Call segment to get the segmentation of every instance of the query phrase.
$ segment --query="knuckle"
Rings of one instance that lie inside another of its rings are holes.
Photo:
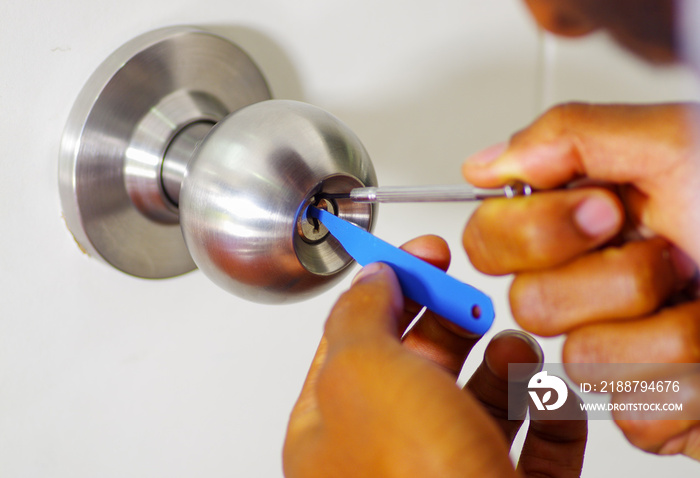
[[[628,268],[626,284],[626,296],[635,298],[635,312],[641,314],[655,310],[660,304],[662,298],[654,276],[654,272],[647,261],[633,261],[628,262]]]
[[[531,135],[544,132],[548,136],[558,136],[565,132],[570,130],[573,124],[581,117],[583,112],[590,106],[579,102],[569,102],[555,105],[546,110],[533,124],[517,132],[511,136],[511,143],[519,143],[528,141]]]
[[[579,102],[569,102],[556,105],[552,107],[544,113],[538,121],[538,126],[551,131],[565,132],[571,130],[573,125],[577,123],[586,113],[591,107],[591,105]]]
[[[558,125],[567,126],[575,122],[590,111],[592,107],[590,104],[581,102],[566,102],[557,105],[551,108],[547,115],[551,117],[550,120],[556,121]]]
[[[614,265],[614,269],[619,271],[623,281],[621,297],[629,301],[631,308],[630,312],[640,315],[654,311],[664,302],[673,289],[672,273],[668,261],[663,259],[662,244],[654,242],[646,243],[633,243],[620,250],[612,250],[607,253],[609,258]]]
[[[516,276],[512,283],[509,294],[510,303],[513,316],[517,323],[529,331],[538,335],[545,336],[555,335],[558,331],[554,326],[552,318],[555,305],[551,303],[551,298],[546,285],[538,274],[531,274],[523,273]]]
[[[501,256],[498,252],[498,248],[494,246],[495,242],[495,228],[491,226],[494,224],[487,204],[484,204],[477,209],[471,217],[464,230],[463,237],[463,246],[468,257],[476,269],[484,273],[491,274],[503,274],[509,272],[501,262]]]

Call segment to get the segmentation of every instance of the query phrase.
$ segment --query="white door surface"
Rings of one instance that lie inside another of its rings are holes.
[[[57,158],[62,130],[76,95],[95,68],[121,44],[147,31],[171,25],[197,25],[227,36],[248,52],[265,74],[275,97],[306,101],[329,111],[347,123],[363,141],[374,162],[380,184],[431,184],[459,182],[461,160],[472,152],[502,140],[537,116],[546,104],[573,99],[603,101],[649,101],[693,98],[696,91],[688,73],[678,69],[658,71],[630,58],[601,35],[578,42],[556,41],[543,80],[538,31],[519,0],[254,0],[149,0],[43,2],[4,0],[0,22],[0,145],[2,162],[0,232],[0,476],[16,478],[141,477],[281,477],[281,449],[287,420],[314,352],[329,308],[349,281],[310,301],[286,306],[257,305],[223,292],[198,271],[174,279],[148,280],[133,278],[81,253],[63,223],[58,193]],[[514,325],[507,304],[508,278],[489,278],[474,272],[461,248],[461,232],[472,207],[463,205],[383,206],[374,233],[395,245],[427,232],[443,235],[454,249],[452,274],[488,292],[496,303],[497,320],[490,334]],[[583,476],[694,476],[700,468],[684,458],[658,458],[633,449],[610,422],[592,422]],[[548,361],[559,361],[560,340],[545,340]]]

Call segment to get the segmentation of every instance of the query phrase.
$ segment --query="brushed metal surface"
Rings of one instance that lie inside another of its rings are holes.
[[[132,275],[149,278],[171,277],[187,272],[195,268],[180,231],[177,211],[164,194],[161,178],[162,158],[170,142],[182,129],[195,122],[216,122],[242,107],[270,98],[270,93],[262,73],[244,52],[225,38],[189,27],[172,27],[144,34],[127,43],[106,59],[89,79],[79,95],[69,116],[62,139],[59,162],[59,186],[64,216],[68,227],[83,250]]]
[[[289,100],[269,100],[243,108],[217,124],[200,145],[188,165],[180,194],[180,220],[187,245],[196,265],[221,287],[247,299],[268,303],[279,303],[301,300],[329,288],[342,277],[352,259],[333,236],[325,235],[319,240],[309,240],[299,233],[299,223],[305,221],[306,208],[321,193],[346,193],[356,187],[376,185],[376,176],[370,159],[362,144],[350,129],[334,116],[312,105]],[[345,199],[335,202],[335,213],[369,231],[376,217],[375,206]]]
[[[263,74],[244,52],[224,38],[188,27],[175,27],[148,33],[124,45],[101,65],[83,88],[70,114],[62,140],[59,167],[60,193],[67,225],[83,250],[127,273],[146,278],[166,278],[198,268],[224,289],[250,300],[267,303],[281,303],[305,299],[331,286],[342,277],[352,260],[335,238],[309,223],[304,211],[324,194],[346,194],[354,188],[376,186],[376,175],[366,150],[351,130],[338,119],[317,107],[296,101],[272,100]],[[376,218],[376,206],[335,198],[328,209],[370,231]]]

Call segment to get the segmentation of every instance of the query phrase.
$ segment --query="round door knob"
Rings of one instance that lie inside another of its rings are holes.
[[[271,100],[249,106],[225,118],[204,139],[189,162],[180,194],[180,222],[188,249],[198,267],[217,284],[238,295],[261,302],[282,302],[306,297],[332,285],[353,260],[327,231],[319,233],[304,215],[307,207],[326,193],[348,192],[353,188],[376,183],[375,173],[368,155],[358,138],[339,120],[321,109],[295,101]],[[334,213],[370,230],[374,217],[371,206],[346,200],[333,200]]]
[[[377,185],[374,170],[362,143],[340,120],[319,108],[297,101],[273,100],[261,71],[241,49],[222,37],[187,27],[176,27],[150,32],[129,42],[104,61],[84,86],[71,111],[62,140],[59,167],[59,182],[65,221],[82,250],[131,275],[148,278],[174,277],[198,267],[218,285],[245,298],[265,303],[279,303],[303,299],[333,285],[353,261],[324,227],[305,218],[304,211],[325,193],[344,193],[356,187]],[[375,206],[340,199],[325,202],[334,213],[370,231],[376,218]]]

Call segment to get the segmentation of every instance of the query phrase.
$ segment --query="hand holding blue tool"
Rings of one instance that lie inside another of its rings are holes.
[[[494,311],[491,299],[481,291],[450,276],[441,270],[378,238],[372,234],[354,225],[339,218],[325,210],[310,206],[307,212],[308,216],[321,222],[340,243],[348,253],[362,266],[375,262],[383,262],[391,266],[397,276],[404,295],[470,332],[481,335],[489,329],[494,319]]]

